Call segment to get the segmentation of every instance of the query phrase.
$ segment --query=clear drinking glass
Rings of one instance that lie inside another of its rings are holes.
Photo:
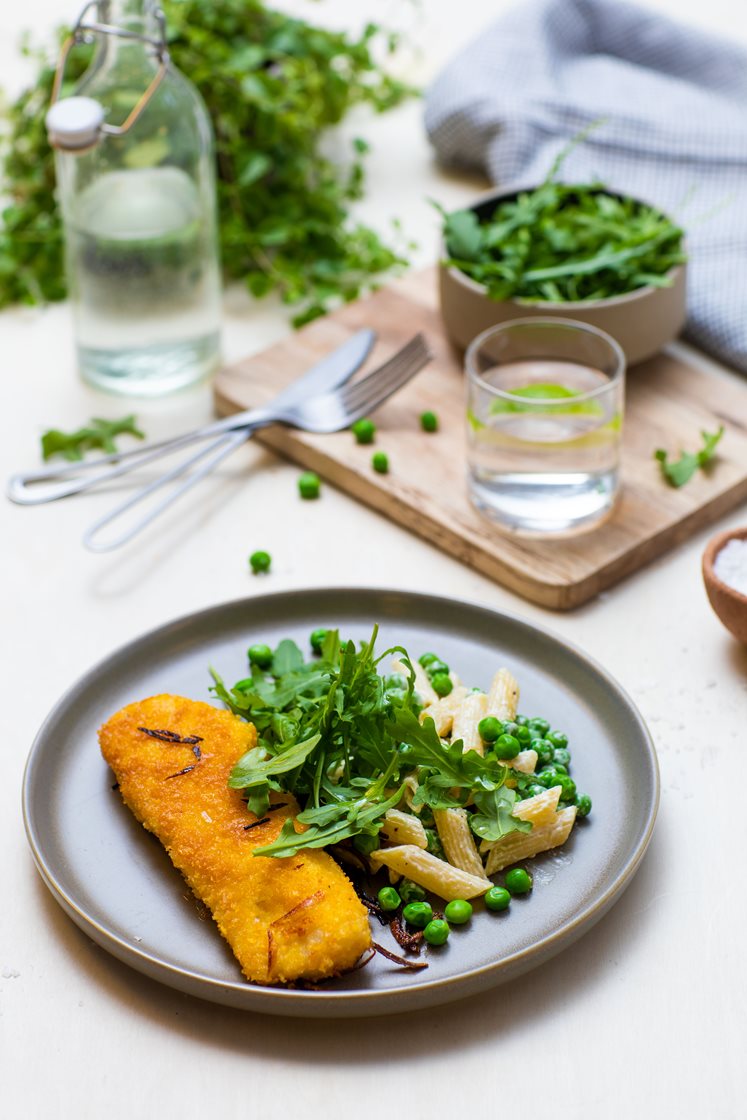
[[[469,346],[465,358],[468,385],[467,428],[469,485],[471,499],[478,509],[506,530],[525,535],[568,534],[594,527],[610,514],[619,490],[619,468],[624,398],[625,357],[617,342],[603,331],[574,320],[527,318],[507,322],[483,332]]]

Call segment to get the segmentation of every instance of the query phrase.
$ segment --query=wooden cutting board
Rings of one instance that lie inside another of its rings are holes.
[[[254,356],[222,371],[214,382],[217,407],[222,415],[263,402],[362,326],[376,328],[379,340],[366,366],[371,369],[416,332],[423,331],[435,358],[376,415],[376,447],[389,453],[390,474],[380,476],[371,469],[372,446],[358,446],[350,432],[319,436],[273,426],[257,434],[259,439],[449,553],[526,598],[549,608],[568,609],[583,603],[747,499],[747,382],[737,375],[702,369],[666,352],[628,372],[623,449],[623,493],[611,518],[601,527],[573,538],[539,542],[504,535],[475,511],[468,500],[465,477],[465,405],[461,356],[445,338],[438,311],[434,269],[416,272],[366,298],[346,306]],[[722,423],[726,429],[716,462],[681,489],[673,489],[663,481],[652,453],[657,448],[696,450],[701,429],[713,431]],[[419,414],[430,408],[440,417],[440,431],[429,435],[420,430]]]

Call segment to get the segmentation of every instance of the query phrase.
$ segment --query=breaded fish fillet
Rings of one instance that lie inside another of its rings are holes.
[[[288,858],[254,857],[252,849],[271,842],[279,833],[285,819],[299,810],[291,795],[273,794],[274,806],[259,822],[247,809],[239,791],[227,788],[230,771],[241,755],[256,744],[256,728],[227,711],[176,696],[162,695],[129,705],[111,717],[99,732],[102,753],[116,776],[123,799],[140,822],[160,839],[175,866],[181,871],[194,893],[208,905],[220,930],[234,952],[247,979],[262,983],[281,983],[299,979],[318,980],[351,968],[371,943],[368,915],[346,876],[326,852],[308,849]]]

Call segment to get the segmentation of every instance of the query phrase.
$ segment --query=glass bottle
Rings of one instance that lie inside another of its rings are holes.
[[[59,196],[65,229],[67,269],[80,371],[86,382],[117,393],[153,396],[179,389],[209,376],[219,361],[220,283],[217,241],[213,139],[208,113],[196,88],[169,62],[162,14],[151,0],[95,0],[83,12],[69,42],[97,40],[93,60],[70,97],[54,100],[46,122],[55,149]],[[64,48],[59,70],[61,79],[66,55]]]

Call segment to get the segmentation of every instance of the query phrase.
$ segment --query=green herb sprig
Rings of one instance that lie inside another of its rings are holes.
[[[348,168],[341,168],[322,155],[320,141],[326,129],[339,123],[355,106],[364,105],[383,113],[413,91],[386,73],[375,58],[380,46],[395,51],[397,40],[372,23],[357,37],[321,28],[272,10],[259,0],[163,0],[169,28],[169,46],[175,65],[196,84],[208,106],[216,134],[219,221],[222,261],[227,279],[243,281],[253,296],[278,291],[283,301],[299,308],[295,323],[311,320],[339,302],[352,300],[375,276],[403,263],[400,251],[384,243],[373,230],[350,221],[349,206],[363,194],[365,141],[355,140]],[[0,227],[0,305],[56,301],[65,297],[62,227],[55,203],[54,167],[44,125],[54,72],[44,53],[25,49],[39,66],[33,84],[10,106],[8,127],[0,141],[0,160],[10,201]],[[70,87],[90,62],[90,50],[82,46],[71,54],[67,74]],[[166,150],[162,137],[143,137],[152,151]]]
[[[443,233],[448,256],[446,262],[486,287],[489,297],[498,300],[514,299],[554,303],[606,299],[646,286],[670,286],[672,268],[686,259],[682,246],[683,231],[656,208],[628,197],[611,193],[600,183],[565,185],[554,179],[574,141],[555,162],[546,180],[538,187],[499,203],[488,219],[481,219],[473,209],[447,213],[437,204],[443,218]]]
[[[657,449],[654,453],[654,458],[658,461],[663,478],[673,487],[678,488],[686,484],[692,478],[696,471],[708,465],[715,456],[717,447],[724,433],[724,427],[720,426],[717,432],[709,434],[706,430],[700,432],[704,444],[698,452],[686,452],[681,450],[679,459],[670,460],[667,451],[663,449]]]
[[[297,833],[293,820],[287,820],[275,841],[256,850],[257,855],[288,856],[305,847],[321,847],[354,837],[375,843],[386,812],[402,801],[404,777],[415,772],[418,778],[417,804],[432,809],[464,805],[471,795],[496,794],[504,785],[508,769],[492,753],[483,757],[472,749],[464,754],[461,740],[445,745],[439,737],[432,719],[419,720],[420,707],[411,660],[402,648],[394,648],[377,657],[374,651],[377,629],[358,650],[352,641],[342,642],[337,631],[326,631],[319,657],[307,662],[294,642],[285,640],[276,648],[269,673],[253,664],[251,675],[228,689],[215,671],[213,691],[232,711],[253,721],[259,733],[258,745],[236,762],[228,785],[244,791],[249,810],[261,816],[268,808],[271,790],[294,793],[303,808],[296,819],[307,828]],[[527,829],[525,823],[509,816],[514,794],[506,790],[507,796],[479,802],[485,827],[504,832]],[[398,652],[408,675],[393,681],[377,672],[381,659]]]
[[[56,429],[51,429],[42,434],[41,441],[42,454],[45,461],[58,454],[71,461],[80,461],[88,450],[99,449],[110,455],[117,452],[115,438],[120,435],[127,434],[141,440],[145,438],[144,433],[137,427],[135,415],[129,415],[118,420],[94,418],[85,426],[72,432],[66,433]]]

